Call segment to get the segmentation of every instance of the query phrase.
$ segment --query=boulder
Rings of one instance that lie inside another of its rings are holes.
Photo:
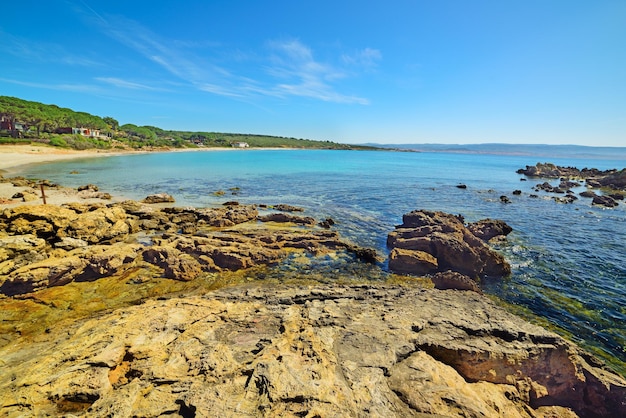
[[[605,195],[596,195],[593,199],[592,204],[595,205],[611,208],[615,207],[619,205],[614,199],[609,196]]]
[[[302,225],[315,225],[316,222],[314,218],[310,217],[303,217],[292,215],[285,213],[274,213],[263,216],[260,216],[258,219],[263,222],[292,223]]]
[[[153,194],[146,197],[140,202],[150,204],[167,203],[171,203],[175,202],[175,201],[174,197],[166,193],[161,193],[157,194]]]
[[[93,184],[88,184],[86,185],[80,186],[76,189],[80,192],[81,191],[86,191],[97,192],[99,191],[99,187]]]
[[[587,190],[578,194],[582,197],[589,198],[593,198],[597,196],[595,192],[590,190]]]
[[[465,227],[462,217],[439,212],[420,210],[403,215],[403,224],[398,226],[388,235],[387,244],[391,250],[400,249],[414,252],[413,259],[409,258],[405,251],[394,252],[394,260],[407,260],[407,263],[392,262],[390,257],[390,270],[395,271],[420,275],[425,273],[422,263],[416,260],[426,260],[429,269],[435,265],[419,253],[424,252],[435,258],[437,262],[436,271],[452,270],[473,278],[487,276],[500,277],[510,274],[510,266],[501,255],[490,248],[469,229]],[[507,230],[504,223],[488,220],[476,224],[475,230],[486,237],[490,234],[503,233]],[[415,262],[415,271],[410,271],[410,264]]]
[[[273,208],[274,209],[278,211],[289,212],[303,212],[304,210],[303,208],[290,205],[286,204],[277,204],[279,205],[274,205]]]
[[[468,276],[449,270],[444,272],[438,272],[430,277],[436,289],[445,290],[449,289],[462,290],[468,290],[480,293],[482,292],[478,284]]]

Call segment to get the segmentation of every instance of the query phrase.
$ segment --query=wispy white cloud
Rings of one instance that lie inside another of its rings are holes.
[[[317,61],[310,47],[297,40],[274,41],[267,43],[270,53],[265,57],[236,50],[230,60],[231,66],[226,67],[224,54],[220,56],[221,65],[217,65],[217,50],[224,51],[218,42],[206,41],[190,42],[165,39],[137,22],[122,16],[101,15],[90,9],[94,14],[91,18],[91,23],[96,24],[105,34],[131,49],[163,70],[194,88],[208,93],[246,100],[261,96],[282,97],[296,96],[331,102],[365,104],[370,102],[365,98],[341,93],[340,81],[350,75],[338,65]],[[380,58],[380,51],[369,49],[365,49],[350,63],[355,63],[357,59],[363,64],[371,65]],[[102,77],[101,81],[127,88],[140,88],[150,83],[127,83],[113,78]],[[241,60],[248,60],[248,64],[259,66],[265,70],[265,74],[246,76],[249,68],[241,67]],[[345,58],[339,57],[338,62],[347,63]]]
[[[365,69],[371,69],[377,66],[382,59],[382,54],[379,50],[371,48],[366,48],[353,54],[346,54],[342,55],[342,60],[347,64],[361,67]]]
[[[0,30],[0,38],[3,40],[0,43],[0,53],[3,53],[18,57],[22,60],[26,60],[35,63],[60,63],[72,66],[91,67],[102,66],[102,63],[95,59],[91,59],[84,54],[78,54],[68,51],[65,47],[58,44],[47,42],[37,42],[27,39],[9,34]]]
[[[273,51],[272,58],[272,66],[267,67],[267,72],[282,81],[271,89],[278,95],[290,95],[306,97],[332,102],[343,103],[370,104],[366,98],[346,95],[336,91],[332,83],[343,78],[347,77],[347,73],[337,67],[319,62],[314,57],[311,49],[298,40],[289,40],[281,42],[275,41],[268,44]]]
[[[101,93],[104,91],[102,89],[96,86],[85,84],[70,84],[66,83],[54,84],[39,83],[29,82],[19,80],[0,78],[0,81],[12,84],[21,85],[21,86],[38,88],[51,90],[66,91],[78,92],[85,93]]]
[[[147,85],[133,82],[113,77],[96,77],[95,80],[120,88],[136,90],[142,90],[163,91],[164,89],[157,88]]]

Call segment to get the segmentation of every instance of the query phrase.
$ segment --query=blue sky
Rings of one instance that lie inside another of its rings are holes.
[[[308,1],[196,0],[192,1],[94,0],[7,1],[0,9],[0,94],[57,105],[137,124],[180,130],[253,133],[353,143],[533,143],[626,146],[626,0],[540,0],[508,1],[494,0]]]

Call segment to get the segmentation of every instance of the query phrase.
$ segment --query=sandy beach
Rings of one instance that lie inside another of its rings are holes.
[[[41,145],[31,144],[27,145],[0,145],[0,175],[12,178],[14,170],[21,166],[31,164],[53,162],[63,160],[119,155],[126,152],[101,150],[85,150],[81,151],[56,148]],[[40,197],[42,192],[38,189],[34,190],[30,187],[16,186],[9,182],[0,182],[0,208],[11,207],[22,205],[34,205],[44,203],[42,198],[25,202],[20,198],[12,198],[16,193],[26,191],[36,192]],[[45,189],[46,200],[47,204],[60,204],[77,201],[86,202],[100,202],[104,200],[91,198],[84,199],[79,196],[76,190],[67,188],[59,189]]]
[[[173,149],[157,149],[136,151],[130,150],[80,150],[64,149],[35,144],[26,145],[0,145],[0,177],[5,177],[5,182],[0,179],[0,208],[13,207],[23,205],[34,205],[43,203],[43,198],[25,201],[21,198],[12,198],[16,193],[25,191],[36,192],[40,197],[41,191],[32,187],[16,186],[6,180],[16,175],[19,167],[26,165],[82,158],[92,158],[153,152],[213,152],[218,151],[245,152],[245,149],[231,148],[195,148]],[[45,189],[46,203],[58,205],[73,202],[93,203],[98,202],[107,202],[119,200],[120,197],[113,196],[111,200],[106,200],[94,198],[86,198],[74,189],[68,188]],[[275,148],[262,148],[266,150]]]
[[[85,158],[105,156],[118,155],[123,153],[118,151],[96,150],[86,150],[82,151],[63,149],[40,145],[28,144],[30,145],[0,145],[0,174],[10,173],[12,169],[23,165],[79,158]]]

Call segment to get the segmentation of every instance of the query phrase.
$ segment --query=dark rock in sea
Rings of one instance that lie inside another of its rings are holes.
[[[516,190],[515,190],[511,193],[514,195],[521,195],[522,193],[522,191],[518,189]]]
[[[273,214],[269,214],[264,216],[260,216],[258,219],[263,222],[293,223],[301,225],[314,225],[316,221],[311,217],[301,217],[284,213],[275,213]]]
[[[560,185],[559,183],[559,188],[564,189],[569,189],[573,187],[581,187],[581,184],[578,182],[566,180],[561,180]]]
[[[463,184],[458,184],[456,187],[460,189],[467,189],[467,185]]]
[[[608,196],[617,201],[618,200],[624,200],[625,198],[624,194],[616,193],[611,193],[613,194],[608,194]]]
[[[604,187],[615,190],[626,191],[626,169],[619,170],[613,169],[609,170],[587,169],[589,168],[578,169],[574,167],[565,167],[557,166],[551,163],[538,163],[534,166],[526,166],[526,168],[517,170],[517,173],[532,177],[560,178],[567,186],[561,188],[577,187],[580,183],[573,182],[569,180],[576,179],[585,180],[588,186],[594,188]]]
[[[327,218],[324,220],[319,222],[318,224],[319,226],[327,229],[335,225],[335,221],[331,218]]]
[[[403,215],[403,224],[398,226],[388,235],[387,244],[391,251],[389,262],[390,270],[402,273],[421,275],[442,271],[451,270],[467,275],[473,278],[486,276],[501,277],[510,274],[510,266],[501,255],[490,248],[468,228],[463,224],[462,217],[439,212],[420,210]],[[491,225],[492,221],[484,223]]]
[[[503,203],[507,204],[511,203],[511,201],[506,195],[502,195],[501,197],[500,195],[500,201]]]
[[[237,201],[228,201],[221,204],[224,206],[238,206],[240,203]]]
[[[161,193],[157,194],[149,195],[140,202],[150,204],[165,203],[171,203],[175,202],[175,199],[170,195],[166,193]]]
[[[612,198],[610,196],[602,195],[598,195],[593,198],[592,204],[595,205],[611,208],[618,206],[618,202],[617,202]]]
[[[553,200],[558,203],[570,204],[577,200],[578,199],[575,195],[571,194],[569,194],[563,197],[553,197]]]
[[[355,255],[357,259],[358,259],[367,263],[376,264],[379,260],[376,250],[369,248],[362,247],[356,246],[347,246],[347,251]]]
[[[477,283],[469,277],[460,273],[449,270],[442,272],[438,272],[430,277],[436,289],[443,290],[453,289],[456,290],[470,290],[478,293],[482,293],[482,291]]]
[[[530,193],[529,198],[538,198],[539,196],[535,194],[531,194]]]
[[[578,194],[582,197],[589,198],[593,198],[597,196],[595,192],[590,190],[586,190],[588,191],[585,191]]]
[[[303,208],[290,205],[286,204],[279,204],[273,206],[273,209],[284,212],[303,212],[304,210]]]

